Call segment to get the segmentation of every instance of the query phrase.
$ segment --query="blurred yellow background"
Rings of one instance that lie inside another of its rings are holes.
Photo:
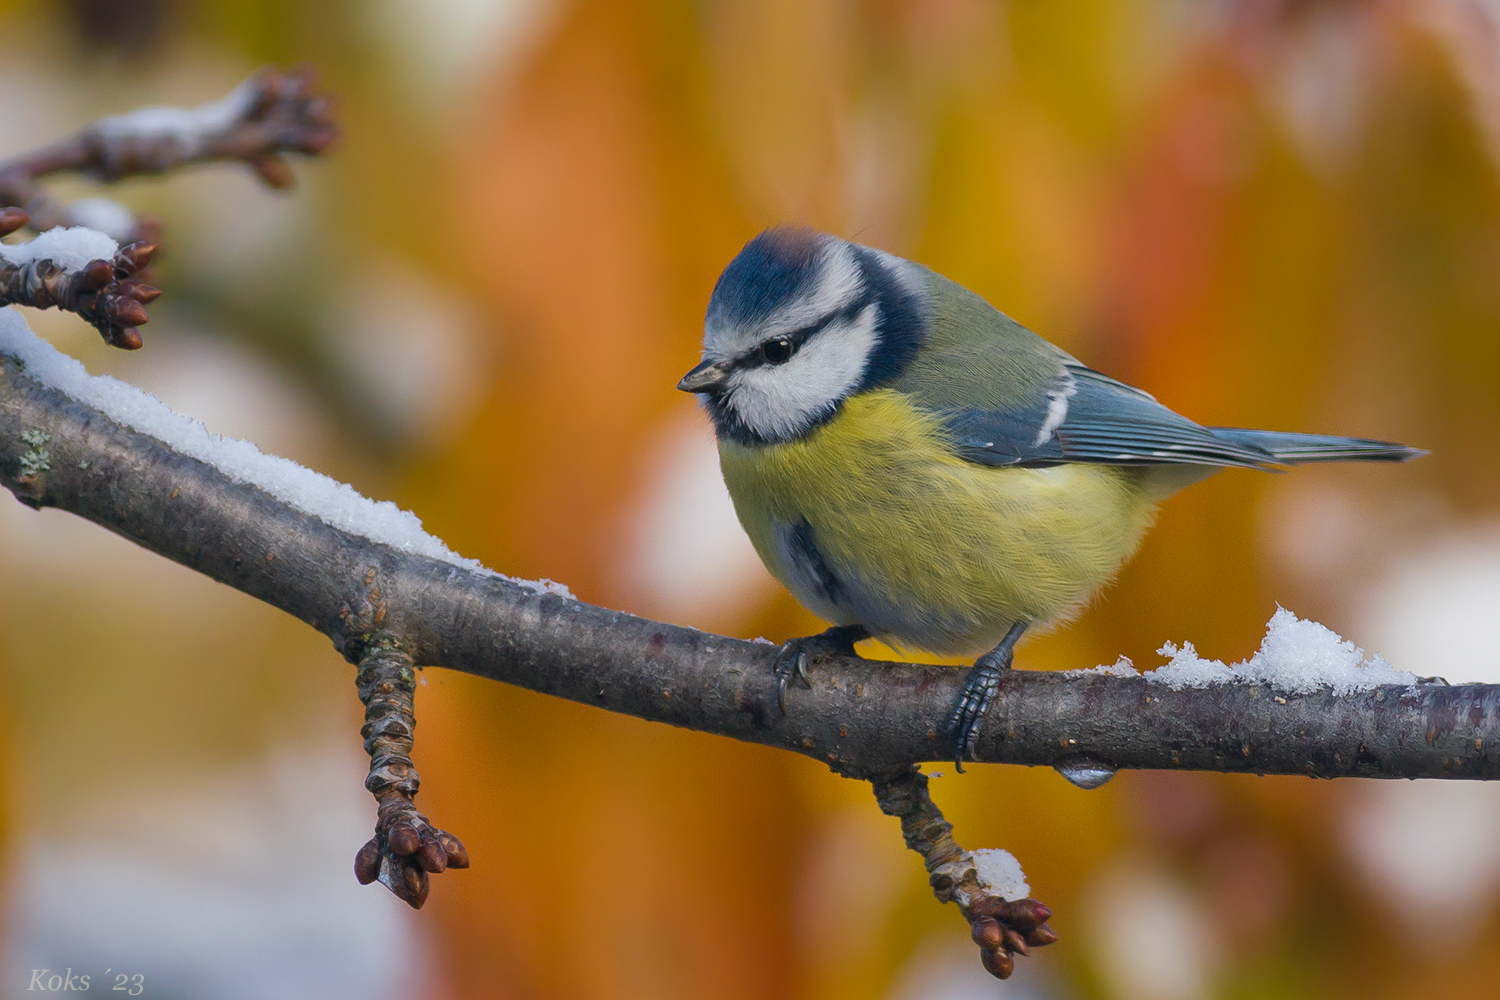
[[[694,360],[712,281],[742,243],[769,224],[803,222],[930,264],[1077,355],[1201,422],[1393,438],[1434,451],[1410,467],[1314,467],[1283,477],[1231,471],[1171,501],[1132,566],[1078,622],[1022,646],[1019,667],[1062,670],[1129,658],[1149,667],[1166,639],[1230,661],[1249,656],[1278,601],[1415,673],[1500,683],[1500,11],[1485,1],[1116,0],[317,0],[221,3],[0,0],[0,158],[138,105],[215,100],[259,64],[313,63],[339,101],[344,140],[285,197],[260,189],[247,171],[222,166],[101,191],[76,179],[53,187],[65,199],[104,194],[163,221],[158,302],[141,353],[111,352],[75,317],[29,313],[36,330],[90,366],[142,385],[182,411],[413,509],[456,550],[510,574],[560,579],[584,600],[739,636],[780,640],[819,628],[758,566],[720,485],[707,422],[673,385]],[[864,786],[791,755],[641,722],[434,669],[418,691],[420,807],[467,843],[475,867],[441,876],[420,914],[352,878],[352,857],[372,826],[351,670],[311,629],[77,520],[0,498],[4,913],[0,995],[20,994],[37,967],[143,975],[150,998],[775,998],[1155,1000],[1492,996],[1500,979],[1500,787],[1138,773],[1085,793],[1049,771],[980,766],[933,782],[961,843],[1011,849],[1063,937],[1001,985],[985,976],[958,914],[933,902],[920,866]]]

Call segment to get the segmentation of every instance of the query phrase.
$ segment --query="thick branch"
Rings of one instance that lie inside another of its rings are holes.
[[[916,761],[953,759],[945,721],[958,695],[963,673],[950,668],[838,658],[813,663],[810,690],[796,689],[784,718],[778,713],[771,665],[777,647],[717,636],[602,609],[428,557],[413,555],[337,530],[111,419],[26,376],[7,358],[0,365],[0,481],[26,504],[66,509],[299,617],[327,635],[351,662],[359,662],[377,631],[399,636],[414,662],[455,669],[627,714],[804,753],[846,774],[879,779]],[[1245,683],[1176,691],[1145,679],[1020,671],[1005,676],[974,751],[976,760],[1031,765],[1094,763],[1105,766],[1338,776],[1500,778],[1500,685],[1385,687],[1340,697],[1326,690],[1299,696]],[[39,462],[35,443],[44,434],[48,461]]]

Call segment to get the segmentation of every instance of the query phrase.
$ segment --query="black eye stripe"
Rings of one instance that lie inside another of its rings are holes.
[[[806,327],[766,339],[734,361],[734,368],[752,368],[781,363],[793,356],[806,341],[836,321],[850,319],[860,314],[873,300],[872,296],[866,295],[840,310],[825,317]],[[764,352],[768,344],[783,340],[790,343],[790,353],[780,362],[769,361]]]
[[[751,368],[780,363],[790,359],[808,339],[830,322],[835,317],[830,317],[812,326],[766,339],[735,361],[735,368]],[[778,361],[773,360],[766,354],[767,346],[778,342],[785,342],[788,348],[785,356]]]

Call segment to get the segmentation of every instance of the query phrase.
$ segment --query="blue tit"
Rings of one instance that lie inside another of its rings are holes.
[[[790,679],[803,680],[810,657],[854,653],[854,643],[870,636],[940,653],[984,652],[972,668],[950,721],[959,769],[1023,631],[1076,615],[1135,551],[1161,500],[1228,467],[1262,469],[1324,461],[1404,461],[1424,453],[1394,443],[1341,437],[1201,426],[1161,405],[1150,395],[1091,369],[957,284],[911,261],[808,229],[775,228],[756,237],[729,263],[714,288],[706,315],[702,361],[682,378],[677,388],[698,395],[715,426],[722,472],[740,522],[770,573],[833,629],[786,643],[775,662],[782,711]]]

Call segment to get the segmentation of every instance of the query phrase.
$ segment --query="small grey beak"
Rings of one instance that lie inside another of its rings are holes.
[[[731,370],[728,363],[705,360],[692,369],[679,381],[677,388],[682,391],[692,393],[713,393],[721,390],[728,378]]]

